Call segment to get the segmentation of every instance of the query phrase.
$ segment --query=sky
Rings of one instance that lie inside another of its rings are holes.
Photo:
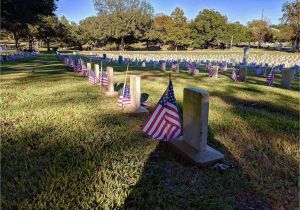
[[[218,11],[222,14],[227,16],[230,22],[234,22],[238,21],[244,24],[253,19],[260,19],[262,14],[262,10],[264,10],[264,17],[270,20],[272,24],[277,24],[280,22],[279,19],[282,15],[281,8],[282,4],[287,0],[147,0],[154,8],[155,14],[159,13],[163,13],[169,15],[177,6],[184,10],[185,14],[189,20],[195,18],[200,11],[206,8],[209,9],[214,9]],[[60,17],[64,15],[69,20],[77,22],[87,17],[92,16],[97,14],[96,10],[94,9],[93,0],[59,0],[58,2],[56,14]]]

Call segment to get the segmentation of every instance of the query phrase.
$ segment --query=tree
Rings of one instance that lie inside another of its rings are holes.
[[[37,25],[37,37],[45,42],[47,46],[47,50],[50,51],[50,42],[55,40],[57,38],[63,36],[64,30],[64,26],[63,24],[59,22],[58,18],[55,16],[43,16],[40,21]]]
[[[187,19],[184,14],[183,10],[177,7],[176,7],[174,11],[171,14],[170,19],[171,17],[171,22],[167,25],[166,26],[167,37],[167,41],[174,45],[177,52],[177,47],[180,46],[185,46],[189,44],[190,30],[189,26],[187,22]]]
[[[297,52],[299,52],[300,32],[300,4],[299,0],[298,0],[291,2],[287,2],[283,4],[282,9],[283,15],[281,19],[281,20],[283,24],[287,24],[289,28],[289,32],[293,32],[290,34],[289,34],[292,41],[296,43],[295,44]],[[288,27],[286,26],[285,26],[286,28]]]
[[[258,48],[260,47],[261,43],[267,41],[270,36],[271,33],[268,26],[268,22],[265,20],[253,20],[248,23],[248,27],[250,28],[252,37],[252,40],[258,43]]]
[[[227,39],[228,41],[228,37],[227,30],[228,30],[227,17],[222,15],[221,14],[220,12],[213,10],[204,9],[203,11],[200,11],[196,18],[192,21],[191,26],[191,36],[193,40],[193,47],[200,48],[206,48],[217,45],[220,41]]]
[[[158,15],[154,17],[154,32],[157,36],[158,40],[166,44],[168,40],[167,27],[169,27],[170,24],[171,26],[172,20],[169,16],[162,14],[158,14]]]
[[[13,34],[17,51],[19,48],[19,42],[20,38],[24,36],[24,34],[27,30],[28,24],[32,24],[33,25],[39,21],[40,16],[45,15],[52,15],[56,8],[56,0],[42,0],[44,1],[38,0],[1,0],[1,21],[2,29],[5,29]]]
[[[153,15],[154,10],[150,4],[143,0],[94,0],[94,4],[96,9],[98,10],[98,14],[101,15],[106,16],[107,25],[105,30],[110,40],[114,40],[120,47],[120,48],[124,50],[127,44],[132,42],[136,39],[140,39],[144,36],[151,26],[151,19]]]
[[[230,23],[228,26],[228,39],[226,39],[229,44],[229,40],[231,41],[232,38],[233,45],[236,45],[242,42],[245,42],[250,41],[247,36],[247,27],[243,25],[238,22],[234,22],[236,23]]]

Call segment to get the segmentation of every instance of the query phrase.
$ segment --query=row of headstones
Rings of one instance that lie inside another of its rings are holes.
[[[201,64],[205,64],[207,68],[210,68],[209,75],[209,77],[214,78],[218,78],[218,73],[221,69],[221,71],[226,71],[227,67],[227,66],[232,67],[232,65],[228,64],[226,63],[228,62],[221,62],[213,61],[211,62],[207,60],[208,61],[204,61],[197,65],[194,63],[186,62],[186,61],[181,63],[179,62],[166,61],[162,61],[155,63],[153,62],[154,66],[160,63],[160,68],[164,71],[166,71],[167,65],[167,64],[172,67],[170,68],[175,71],[177,73],[179,73],[180,64],[188,68],[188,74],[191,75],[195,75],[195,76],[199,75],[199,69],[197,69],[197,67],[199,68],[200,64]],[[293,80],[295,76],[295,72],[297,72],[297,68],[284,68],[284,65],[280,65],[276,68],[272,68],[274,69],[274,73],[282,73],[281,82],[281,87],[288,89],[290,89],[292,80]],[[237,75],[237,80],[241,82],[246,82],[247,80],[247,70],[248,66],[244,65],[240,65],[239,72]],[[263,69],[260,74],[263,73],[265,77],[266,75],[266,69],[268,68],[268,64],[265,63],[258,67]],[[124,63],[123,56],[119,56],[117,60],[113,60],[112,62]],[[147,62],[145,61],[141,61],[141,65],[142,67],[146,67],[147,66]],[[107,58],[105,53],[102,58]],[[253,67],[254,64],[249,65]],[[85,57],[88,58],[88,56]]]
[[[223,159],[224,155],[218,151],[207,145],[208,127],[209,98],[209,96],[207,92],[191,88],[184,88],[183,111],[183,134],[181,138],[169,142],[169,145],[177,152],[188,158],[191,161],[198,165],[203,166],[210,165]],[[127,113],[148,113],[148,110],[142,107],[140,102],[141,96],[141,77],[138,75],[130,75],[130,96],[131,103],[124,111]],[[107,67],[108,90],[105,95],[114,96],[118,94],[114,89],[114,72],[112,67]],[[95,73],[99,74],[99,64],[94,64]],[[92,68],[92,64],[87,62],[87,68],[89,72]]]
[[[258,63],[237,63],[234,61],[229,62],[225,61],[214,61],[205,60],[207,61],[202,60],[198,62],[196,61],[189,61],[185,60],[181,61],[169,60],[162,60],[156,61],[152,60],[148,61],[139,59],[132,60],[128,58],[124,58],[120,55],[117,57],[108,59],[105,53],[102,58],[93,56],[91,59],[96,61],[100,59],[108,60],[110,62],[117,62],[120,64],[124,62],[126,63],[135,64],[135,66],[143,66],[141,67],[153,66],[154,70],[158,64],[164,72],[169,65],[173,71],[179,72],[179,66],[185,67],[189,69],[189,74],[197,75],[200,65],[206,65],[206,67],[210,66],[214,66],[218,65],[221,71],[227,70],[227,67],[231,68],[232,67],[237,67],[242,65],[247,67],[251,67],[256,68],[256,74],[261,75],[264,73],[264,76],[266,76],[266,68],[272,68],[275,73],[281,73],[285,69],[291,68],[295,73],[300,71],[300,65],[294,65],[292,68],[291,65],[280,64],[276,65],[269,65],[265,62],[257,64]],[[263,69],[261,70],[258,71],[257,69]],[[84,57],[88,57],[86,54]]]
[[[36,55],[40,53],[37,52],[28,52],[26,53],[7,54],[1,54],[0,57],[0,61],[9,61],[21,59],[31,57]]]
[[[116,59],[120,56],[133,60],[144,60],[148,62],[151,60],[155,61],[164,60],[172,60],[181,61],[185,60],[191,62],[200,62],[201,60],[218,61],[220,62],[225,61],[228,63],[236,63],[242,60],[242,55],[235,56],[229,55],[191,55],[169,54],[124,54],[118,55],[110,53],[108,57]],[[286,68],[292,67],[296,65],[300,66],[300,56],[294,55],[296,56],[292,56],[280,55],[282,56],[265,55],[259,56],[255,55],[251,55],[247,57],[250,64],[260,65],[262,63],[266,63],[270,66],[275,66],[285,64]]]

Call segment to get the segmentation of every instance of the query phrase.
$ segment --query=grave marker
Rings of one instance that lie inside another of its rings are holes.
[[[246,82],[247,76],[247,67],[245,66],[240,66],[240,69],[238,79],[240,82]]]
[[[200,90],[192,88],[184,88],[183,114],[183,135],[182,139],[178,139],[171,141],[169,141],[169,145],[177,152],[184,155],[190,160],[198,165],[202,166],[206,166],[214,163],[224,158],[223,154],[212,148],[207,145],[208,127],[209,98],[209,94],[205,91]]]
[[[288,69],[284,69],[282,72],[281,84],[282,88],[289,89],[290,89],[291,83],[292,79],[293,81],[294,75],[294,70],[290,68],[286,68]]]
[[[108,88],[106,92],[105,93],[106,95],[111,96],[113,97],[118,96],[118,92],[114,90],[114,74],[113,67],[107,67],[107,71],[106,71],[108,83],[107,88]]]
[[[87,71],[88,74],[88,76],[91,69],[91,63],[87,63],[87,69],[88,73]]]
[[[131,104],[125,107],[124,111],[128,113],[148,113],[148,110],[141,106],[141,77],[136,75],[131,75],[130,78],[130,96]]]

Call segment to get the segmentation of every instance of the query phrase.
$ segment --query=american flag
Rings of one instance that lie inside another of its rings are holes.
[[[148,135],[154,139],[166,141],[175,139],[177,137],[181,134],[181,127],[180,120],[178,112],[176,105],[176,100],[174,94],[173,86],[171,81],[170,81],[167,89],[154,109],[146,121],[143,126],[143,131]]]
[[[272,69],[271,71],[267,77],[266,81],[269,86],[273,86],[274,84],[274,73]]]
[[[151,105],[149,100],[147,99],[141,102],[141,106],[146,107],[150,107],[150,105]]]
[[[107,86],[108,84],[107,75],[105,71],[102,71],[102,75],[100,72],[101,76],[100,74],[100,80],[99,81],[100,85]]]
[[[76,62],[75,61],[74,68],[74,72],[79,72],[80,71],[80,67],[78,63]]]
[[[126,106],[127,104],[131,104],[130,95],[130,91],[127,85],[125,84],[124,83],[123,88],[120,95],[118,99],[118,105],[122,107]]]
[[[89,77],[88,78],[90,83],[95,84],[97,83],[97,79],[95,74],[93,70],[91,69],[89,73]]]
[[[231,77],[233,81],[237,81],[237,75],[235,70],[233,70],[232,73]]]
[[[176,69],[177,67],[177,62],[172,62],[172,69]]]
[[[86,77],[87,75],[88,70],[86,66],[84,64],[81,66],[82,72],[82,76]]]
[[[208,76],[211,77],[213,76],[213,68],[214,67],[210,66],[208,68]]]

